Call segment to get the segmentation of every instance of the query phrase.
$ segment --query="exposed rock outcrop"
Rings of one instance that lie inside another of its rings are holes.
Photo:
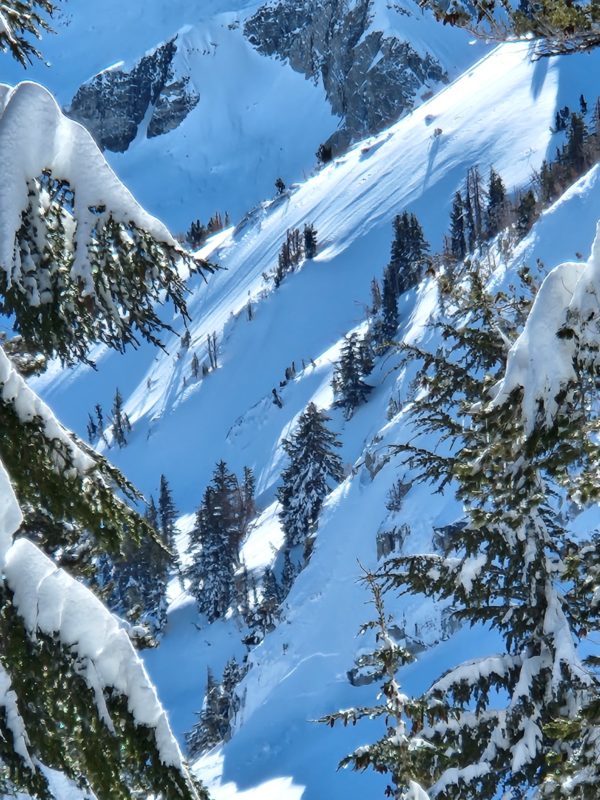
[[[163,134],[177,127],[199,100],[199,96],[190,85],[189,77],[177,75],[174,63],[177,47],[177,36],[138,61],[130,71],[118,65],[98,74],[79,88],[67,112],[69,116],[85,125],[102,148],[117,152],[124,152],[139,133],[140,126],[145,127],[144,134],[150,138]]]

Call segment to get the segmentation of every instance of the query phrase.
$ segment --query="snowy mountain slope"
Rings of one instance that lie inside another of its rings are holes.
[[[438,247],[447,225],[449,200],[470,166],[494,164],[509,186],[523,185],[556,141],[550,131],[555,108],[575,104],[581,92],[593,99],[598,54],[531,63],[523,45],[507,45],[493,52],[459,80],[386,132],[365,142],[276,202],[261,206],[242,228],[217,235],[205,248],[227,268],[204,284],[195,285],[190,299],[192,346],[184,354],[173,336],[164,354],[146,347],[124,357],[98,352],[99,372],[81,368],[67,373],[55,368],[34,383],[68,423],[83,433],[86,415],[99,400],[108,409],[116,384],[128,398],[127,410],[135,426],[129,447],[109,454],[144,491],[155,491],[161,471],[169,477],[181,511],[192,512],[217,460],[223,457],[236,472],[248,463],[257,473],[259,506],[268,510],[283,462],[280,441],[310,399],[325,407],[331,403],[330,377],[343,334],[362,322],[371,276],[379,275],[389,256],[390,218],[406,206],[417,213],[434,248]],[[361,644],[353,638],[357,627],[368,616],[357,560],[370,567],[376,559],[375,532],[397,521],[411,526],[410,548],[428,543],[432,527],[451,523],[460,511],[451,500],[432,499],[426,486],[410,492],[400,520],[390,520],[385,509],[386,492],[398,476],[394,464],[385,465],[373,481],[363,459],[380,460],[386,444],[402,436],[402,417],[387,425],[386,411],[390,395],[408,400],[408,384],[388,373],[391,363],[383,363],[372,377],[378,389],[348,423],[335,411],[331,426],[342,434],[344,462],[356,466],[355,473],[333,493],[324,509],[313,558],[292,589],[284,622],[250,655],[254,666],[245,680],[246,702],[237,732],[221,754],[204,760],[201,770],[222,771],[222,780],[267,798],[267,785],[281,797],[320,800],[324,796],[359,798],[380,793],[381,781],[374,777],[334,773],[337,760],[355,745],[378,735],[378,726],[333,733],[308,721],[336,708],[374,699],[374,687],[352,688],[345,677]],[[207,663],[217,670],[240,648],[235,620],[196,631],[193,605],[181,597],[173,605],[165,641],[145,658],[179,736],[190,727],[201,703]],[[548,265],[588,252],[600,213],[600,188],[595,170],[543,217],[516,253],[517,261],[541,259]],[[321,245],[318,257],[265,296],[264,271],[272,269],[287,228],[314,221]],[[487,642],[463,630],[406,670],[403,679],[411,691],[422,687],[460,652],[465,658]],[[404,336],[417,337],[436,304],[428,284],[404,298],[401,314]],[[410,634],[431,643],[443,633],[441,610],[413,603],[394,609],[418,628]],[[245,547],[257,567],[269,562],[279,534],[270,509]],[[189,382],[192,351],[204,359],[207,334],[216,330],[220,344],[220,368],[198,384]],[[269,397],[290,363],[304,358],[308,367],[281,391],[284,409],[275,408]],[[250,296],[255,318],[248,322],[245,311]],[[215,791],[215,797],[231,797],[231,787]]]
[[[335,131],[349,101],[350,88],[340,82],[335,115],[318,75],[309,80],[276,53],[262,56],[244,34],[244,21],[260,7],[260,3],[241,0],[216,0],[194,5],[177,0],[166,5],[162,0],[133,0],[124,10],[118,0],[99,0],[92,8],[82,0],[69,0],[57,22],[58,36],[45,38],[43,48],[49,66],[34,63],[26,75],[47,85],[67,107],[81,84],[100,72],[107,77],[131,69],[144,54],[178,35],[172,84],[184,79],[199,102],[176,129],[154,139],[144,138],[152,109],[139,126],[138,135],[125,154],[110,156],[111,163],[147,209],[165,220],[175,231],[184,231],[197,216],[205,221],[216,211],[229,211],[235,221],[259,200],[272,194],[275,179],[281,175],[286,182],[302,179],[315,165],[315,149]],[[373,22],[364,24],[364,39],[376,32],[383,42],[407,39],[419,59],[429,54],[451,78],[459,74],[486,49],[483,45],[470,46],[466,33],[442,28],[413,4],[389,8],[385,0],[373,0]],[[362,73],[381,69],[383,56],[374,54],[364,63],[358,63],[350,77],[359,109],[361,102],[376,115],[379,107],[396,101],[413,75],[394,75],[391,70],[399,55],[390,56],[390,70],[381,75],[368,94],[361,95]],[[7,63],[1,79],[13,83],[23,79],[23,70]],[[287,5],[310,21],[310,1]],[[97,102],[100,115],[115,99],[99,95]],[[126,96],[144,94],[135,81],[124,90]],[[356,3],[343,1],[335,11],[349,13]],[[415,102],[435,87],[435,81],[415,93]],[[303,60],[312,61],[302,45]]]

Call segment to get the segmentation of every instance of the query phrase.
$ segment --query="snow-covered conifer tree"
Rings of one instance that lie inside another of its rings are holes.
[[[363,377],[371,371],[373,366],[368,347],[359,338],[355,332],[346,337],[341,352],[339,361],[335,369],[332,382],[335,394],[335,405],[344,409],[345,415],[349,420],[355,409],[366,401],[373,387],[363,381]]]
[[[581,449],[582,417],[570,411],[563,426],[543,435],[525,433],[524,424],[514,417],[518,393],[499,404],[485,404],[489,389],[502,373],[509,346],[531,301],[527,296],[493,297],[485,290],[475,268],[454,290],[455,309],[450,323],[444,325],[445,349],[425,357],[421,380],[425,392],[414,408],[416,431],[428,438],[437,434],[441,444],[434,450],[422,445],[418,437],[399,449],[420,478],[444,485],[454,481],[467,516],[467,525],[456,528],[443,554],[409,555],[393,559],[383,568],[383,584],[449,601],[458,618],[496,630],[503,646],[498,652],[455,666],[433,683],[422,699],[428,719],[420,734],[444,754],[431,760],[429,793],[432,798],[495,798],[500,790],[521,796],[542,783],[551,753],[564,753],[565,741],[553,736],[551,725],[557,715],[572,721],[597,692],[597,682],[578,654],[578,642],[583,626],[591,620],[591,594],[582,591],[576,569],[569,565],[569,554],[577,549],[561,522],[554,500],[572,467],[598,448],[591,442]],[[454,440],[454,449],[442,446]]]
[[[61,426],[48,407],[31,391],[4,350],[0,349],[0,435],[2,439],[0,547],[0,762],[9,787],[45,800],[51,797],[45,769],[54,768],[98,800],[158,795],[170,800],[199,797],[150,680],[124,629],[77,576],[90,576],[99,557],[156,536],[148,524],[123,501],[140,499],[138,493],[109,463]],[[87,359],[90,348],[98,341],[120,350],[142,337],[155,343],[166,326],[157,314],[164,295],[185,315],[180,267],[185,263],[191,269],[209,267],[184,253],[162,224],[145,212],[116,177],[86,130],[63,115],[53,97],[41,86],[28,82],[0,89],[0,267],[0,309],[12,319],[25,352],[72,361]],[[0,8],[0,48],[11,52],[23,63],[36,53],[26,38],[44,28],[43,14],[52,12],[52,2],[9,0]]]
[[[282,475],[282,485],[277,495],[281,505],[280,517],[284,530],[288,547],[304,543],[316,522],[324,499],[331,489],[331,484],[343,480],[343,470],[340,456],[334,451],[341,446],[336,435],[328,429],[326,423],[331,419],[311,402],[299,419],[296,429],[290,438],[284,440],[283,447],[290,461]]]

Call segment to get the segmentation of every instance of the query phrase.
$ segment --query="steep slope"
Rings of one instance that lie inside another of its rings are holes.
[[[128,398],[126,409],[134,425],[131,443],[124,450],[110,449],[110,456],[145,492],[155,491],[161,471],[170,478],[180,509],[192,512],[217,460],[224,457],[233,470],[252,465],[258,478],[258,503],[266,511],[245,549],[255,568],[268,563],[281,538],[271,505],[284,457],[279,443],[310,399],[325,407],[331,403],[330,375],[344,334],[361,323],[371,277],[379,275],[388,258],[391,217],[406,207],[417,213],[433,246],[438,248],[447,225],[449,201],[470,166],[495,166],[510,187],[523,186],[556,142],[550,130],[556,108],[576,103],[581,92],[592,99],[599,54],[532,62],[524,45],[506,45],[494,51],[449,87],[387,131],[364,142],[285,195],[256,209],[238,228],[218,235],[204,248],[226,268],[204,284],[191,287],[191,349],[183,351],[173,335],[164,354],[145,347],[123,358],[98,350],[98,372],[83,368],[65,373],[56,366],[34,383],[68,424],[83,433],[87,413],[97,401],[109,407],[116,384]],[[408,377],[389,373],[393,358],[374,373],[375,393],[348,423],[335,411],[332,426],[342,434],[344,462],[353,466],[350,477],[331,496],[323,512],[313,558],[291,592],[282,624],[250,655],[253,666],[243,685],[246,701],[233,741],[199,765],[203,776],[215,776],[215,797],[233,797],[233,783],[243,790],[258,787],[255,795],[318,800],[324,796],[362,797],[380,792],[379,778],[335,773],[336,761],[355,745],[378,734],[365,728],[334,734],[308,721],[336,708],[373,699],[375,687],[352,688],[346,676],[362,643],[353,639],[359,623],[368,616],[357,559],[367,567],[376,563],[375,534],[392,526],[409,525],[406,547],[427,546],[432,529],[452,522],[460,511],[451,499],[433,498],[426,487],[411,490],[400,517],[391,519],[384,507],[387,492],[398,476],[394,463],[384,464],[385,445],[402,437],[403,416],[385,421],[389,398],[409,400]],[[172,606],[168,632],[160,648],[146,659],[179,736],[190,727],[201,701],[207,663],[219,672],[228,656],[242,651],[235,621],[222,622],[196,632],[193,604],[179,596]],[[515,254],[514,264],[501,267],[497,280],[508,279],[513,265],[540,257],[548,266],[588,252],[600,213],[600,188],[595,170],[544,216]],[[287,229],[314,221],[321,242],[318,257],[275,289],[261,275],[273,268]],[[483,646],[485,637],[461,631],[406,670],[403,679],[410,690],[421,688],[460,652],[463,659]],[[399,621],[410,620],[409,636],[430,644],[449,634],[442,611],[413,601],[393,609]],[[436,309],[432,287],[427,283],[403,298],[401,332],[410,339],[423,336],[423,325]],[[191,353],[205,360],[207,334],[217,331],[220,369],[200,381],[191,381]],[[273,406],[270,395],[293,360],[299,369],[303,358],[307,366],[281,391],[283,409]],[[250,322],[246,312],[249,301],[254,311]]]

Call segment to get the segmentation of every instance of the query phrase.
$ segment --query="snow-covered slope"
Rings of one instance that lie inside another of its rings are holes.
[[[271,505],[283,460],[280,443],[310,399],[322,407],[331,404],[330,376],[344,333],[362,323],[371,277],[379,276],[389,255],[390,219],[406,207],[417,214],[433,247],[438,249],[447,226],[450,199],[470,166],[478,164],[483,173],[492,163],[510,188],[524,185],[556,142],[550,130],[556,108],[577,103],[580,92],[594,99],[594,77],[600,66],[600,53],[531,62],[524,44],[498,47],[455,82],[389,130],[361,144],[277,200],[261,205],[238,229],[222,232],[204,248],[226,268],[203,285],[199,280],[190,297],[192,346],[183,352],[173,336],[164,354],[146,346],[124,357],[98,350],[98,373],[83,367],[65,373],[56,366],[34,383],[67,423],[81,432],[94,402],[109,407],[117,384],[125,396],[134,431],[129,447],[109,454],[145,492],[155,491],[160,473],[168,475],[181,511],[192,512],[217,460],[223,457],[236,472],[246,463],[256,471],[258,502],[265,512],[245,548],[257,566],[269,561],[270,544],[281,541]],[[411,528],[406,547],[426,546],[433,528],[451,522],[460,511],[451,499],[432,498],[427,487],[412,488],[398,520],[385,511],[385,495],[399,475],[395,463],[382,464],[386,445],[402,435],[403,416],[387,421],[388,399],[408,400],[408,382],[389,370],[393,357],[372,375],[376,390],[348,423],[335,411],[331,426],[342,435],[344,462],[354,466],[348,479],[331,495],[323,509],[313,557],[291,592],[282,624],[250,655],[253,666],[244,682],[246,702],[234,736],[221,753],[202,760],[201,774],[215,776],[215,798],[234,797],[234,783],[247,800],[272,796],[286,800],[376,796],[383,786],[380,778],[335,772],[336,763],[350,748],[379,734],[377,725],[333,733],[309,721],[336,708],[374,700],[375,686],[352,688],[346,675],[362,642],[354,640],[356,629],[369,615],[357,560],[368,567],[376,562],[375,535],[382,525],[405,524]],[[207,663],[219,671],[230,654],[242,652],[235,621],[220,622],[197,632],[193,606],[181,596],[173,603],[166,638],[146,659],[179,736],[190,727],[201,701]],[[588,253],[600,213],[600,180],[595,169],[541,219],[515,255],[517,262],[539,258],[548,266]],[[320,242],[319,255],[298,273],[287,276],[277,291],[261,275],[273,268],[287,229],[314,222]],[[465,659],[484,645],[484,637],[460,630],[451,639],[425,653],[401,678],[412,691],[423,687],[459,654]],[[443,610],[406,600],[393,610],[410,635],[431,644],[444,635]],[[423,335],[423,325],[436,308],[432,284],[427,282],[403,298],[401,335],[413,340]],[[191,354],[205,359],[207,334],[217,332],[220,368],[199,382],[190,379]],[[293,360],[299,376],[281,390],[282,410],[269,399]],[[245,311],[250,301],[253,319]]]

